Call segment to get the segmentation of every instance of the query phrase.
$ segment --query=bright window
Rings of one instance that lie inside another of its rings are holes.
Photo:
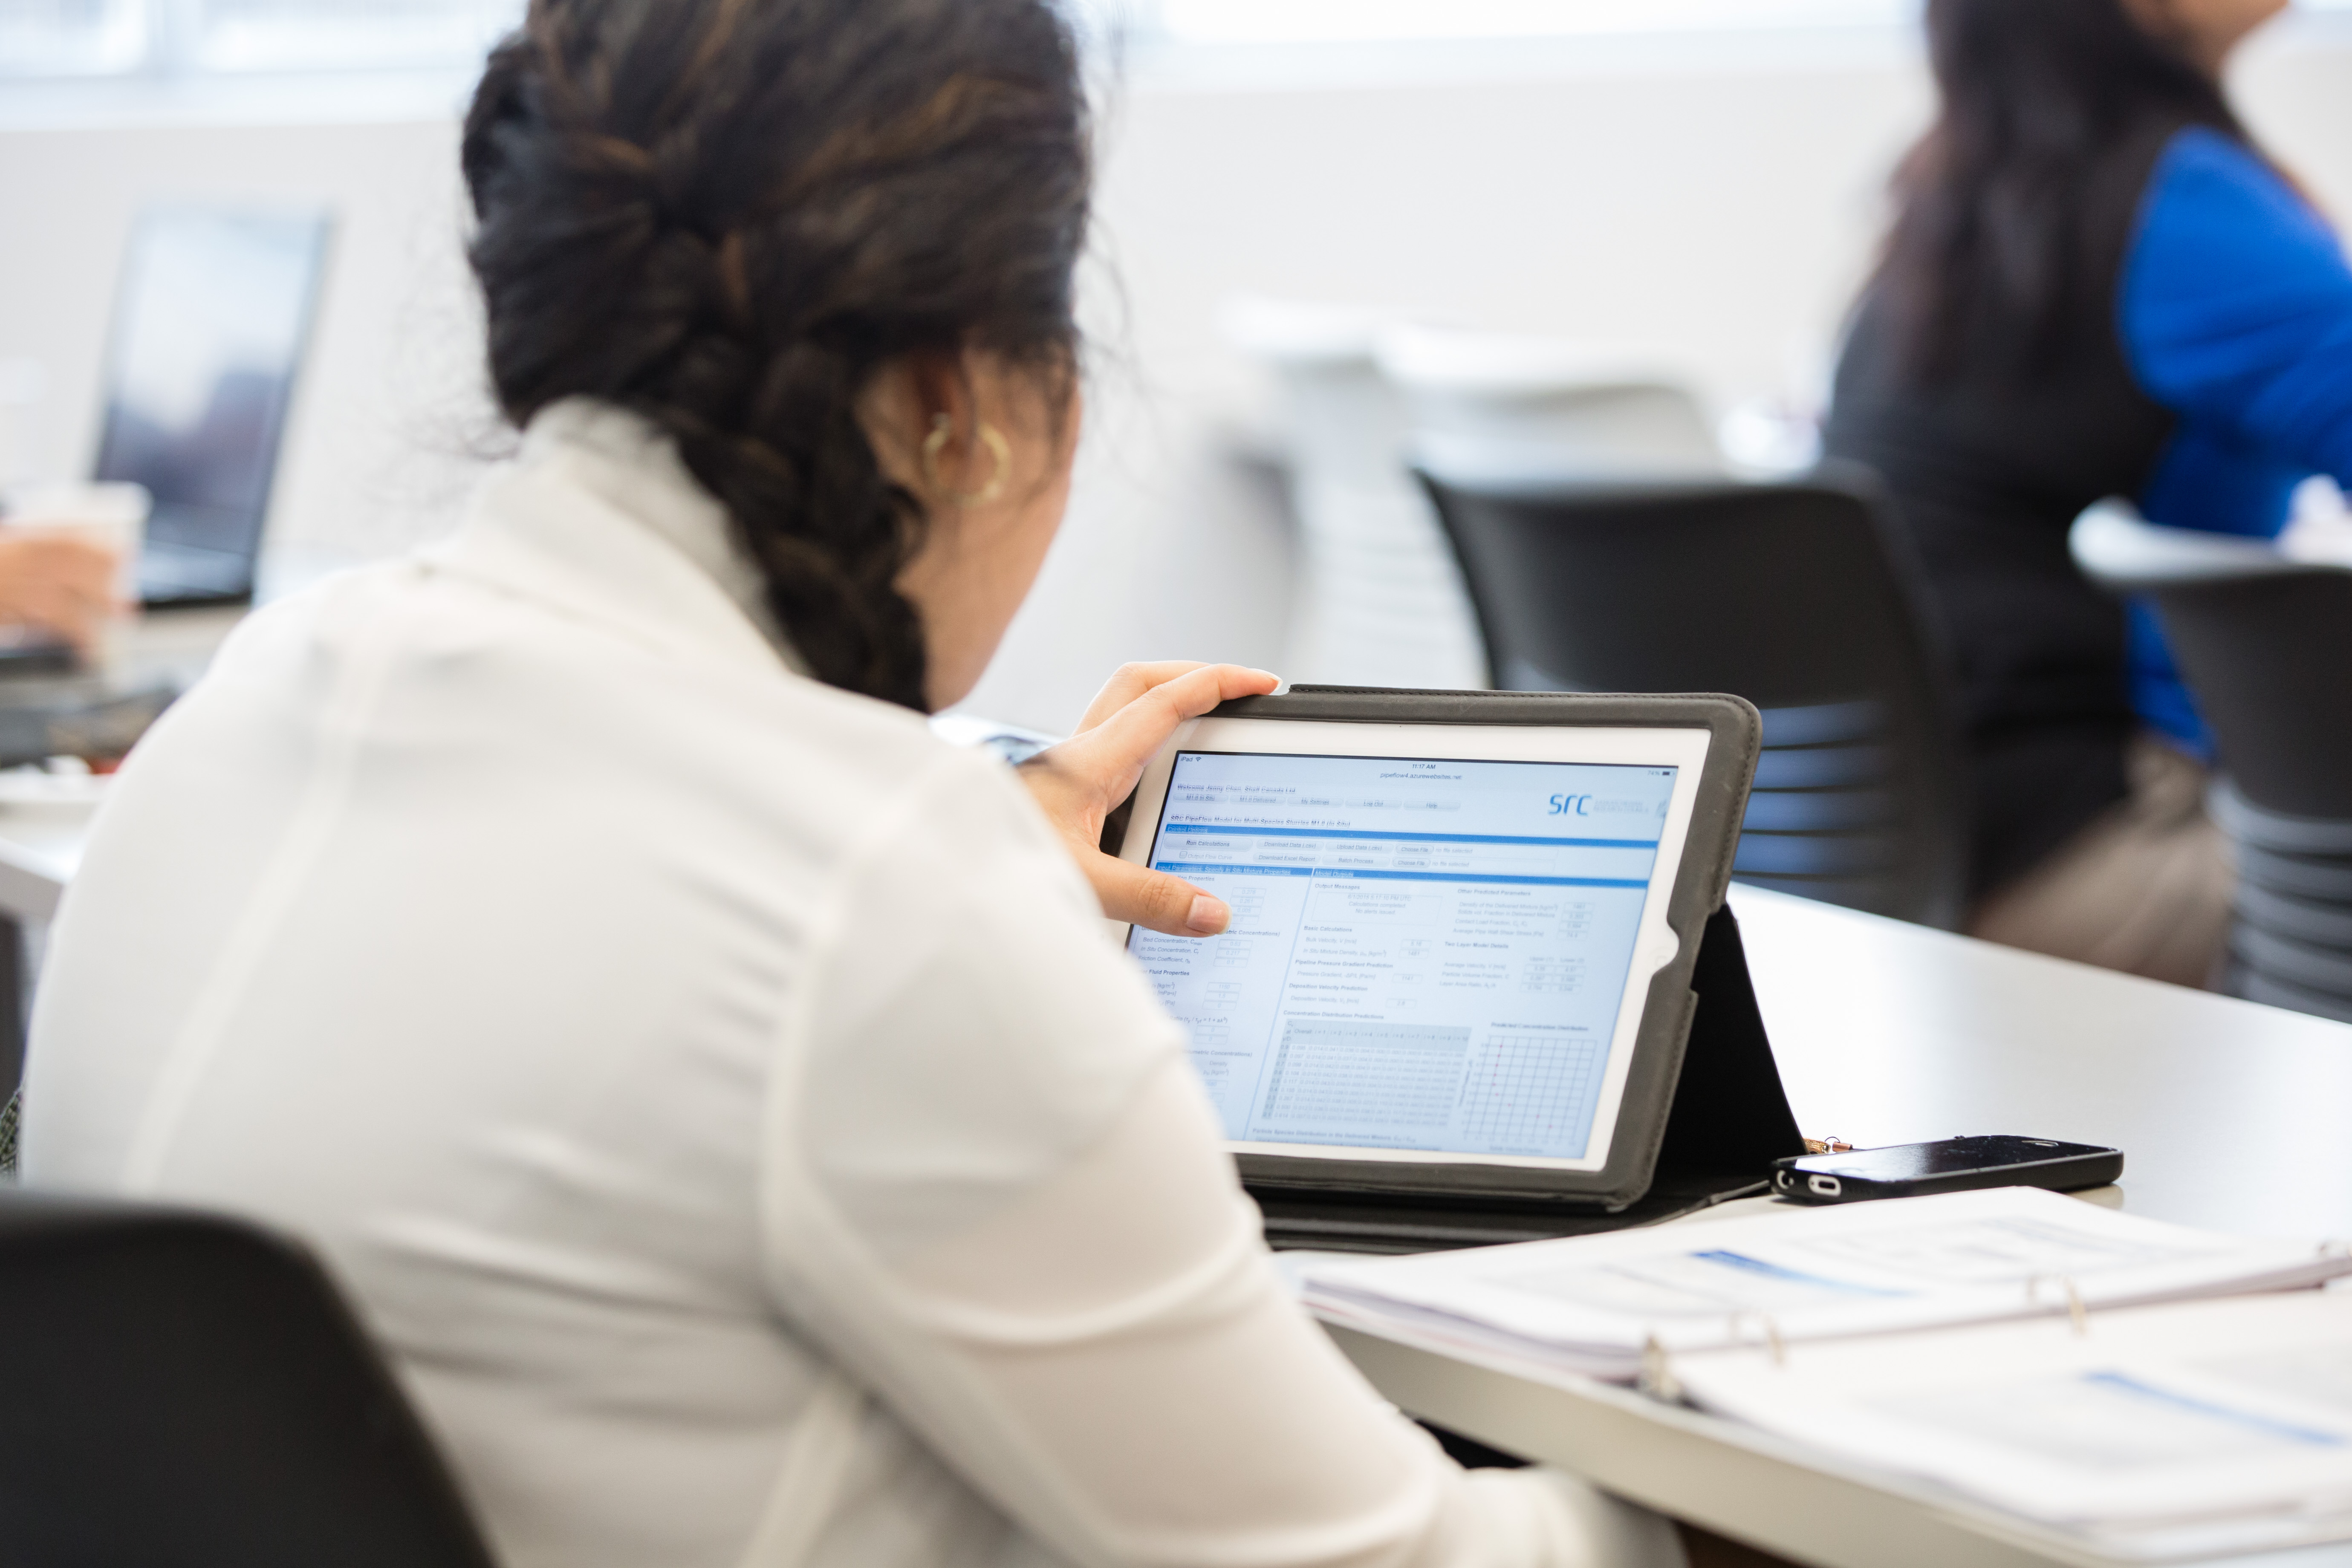
[[[471,64],[520,18],[521,0],[194,0],[193,62],[199,69],[219,71],[362,68]]]
[[[1234,43],[1475,38],[1895,23],[1916,16],[1919,0],[1158,0],[1137,17],[1144,28],[1171,41]]]
[[[520,19],[525,0],[0,0],[0,77],[193,76],[472,68],[491,41]],[[1560,37],[1902,25],[1916,16],[1922,0],[1060,0],[1081,17],[1144,44],[1249,45]],[[2304,0],[2311,9],[2352,11],[2352,0]]]
[[[142,75],[161,78],[220,73],[472,67],[494,39],[520,18],[524,0],[0,0],[0,76],[34,77]]]
[[[150,54],[149,0],[0,0],[0,74],[70,76],[110,73],[137,68]]]
[[[1120,15],[1136,36],[1181,43],[1237,44],[1494,38],[1900,25],[1917,18],[1924,0],[1080,0],[1081,8]],[[2352,0],[2300,0],[2306,10],[2352,11]]]

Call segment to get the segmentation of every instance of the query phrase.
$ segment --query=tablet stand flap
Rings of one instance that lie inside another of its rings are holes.
[[[1736,1174],[1759,1183],[1767,1178],[1772,1160],[1805,1152],[1802,1139],[1787,1099],[1754,992],[1738,922],[1727,901],[1707,918],[1690,986],[1697,997],[1675,1096],[1661,1143],[1653,1184],[1674,1185],[1682,1178]]]

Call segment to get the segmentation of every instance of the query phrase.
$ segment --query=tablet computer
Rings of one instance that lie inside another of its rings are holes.
[[[1191,1051],[1244,1174],[1254,1184],[1376,1194],[1539,1198],[1615,1208],[1640,1197],[1650,1183],[1691,1019],[1691,971],[1706,918],[1722,904],[1759,735],[1756,710],[1738,698],[1388,692],[1307,688],[1231,703],[1182,726],[1141,779],[1118,852],[1214,892],[1234,910],[1227,932],[1203,941],[1129,929],[1127,944],[1191,1039]]]

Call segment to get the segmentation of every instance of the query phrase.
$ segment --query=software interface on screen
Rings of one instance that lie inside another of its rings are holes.
[[[1650,877],[1675,783],[1675,767],[1183,752],[1176,757],[1150,863],[1216,894],[1234,910],[1228,932],[1207,942],[1136,931],[1129,943],[1171,1012],[1191,1029],[1192,1056],[1233,1141],[1580,1160],[1589,1144]]]

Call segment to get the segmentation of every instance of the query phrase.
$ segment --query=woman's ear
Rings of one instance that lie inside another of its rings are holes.
[[[859,402],[859,416],[885,477],[920,498],[928,509],[941,509],[984,487],[1001,460],[980,433],[982,418],[976,392],[977,378],[961,359],[917,354],[891,363],[875,375]]]
[[[919,489],[919,450],[923,426],[919,396],[905,364],[893,362],[876,372],[858,395],[855,409],[885,480],[911,491]]]

